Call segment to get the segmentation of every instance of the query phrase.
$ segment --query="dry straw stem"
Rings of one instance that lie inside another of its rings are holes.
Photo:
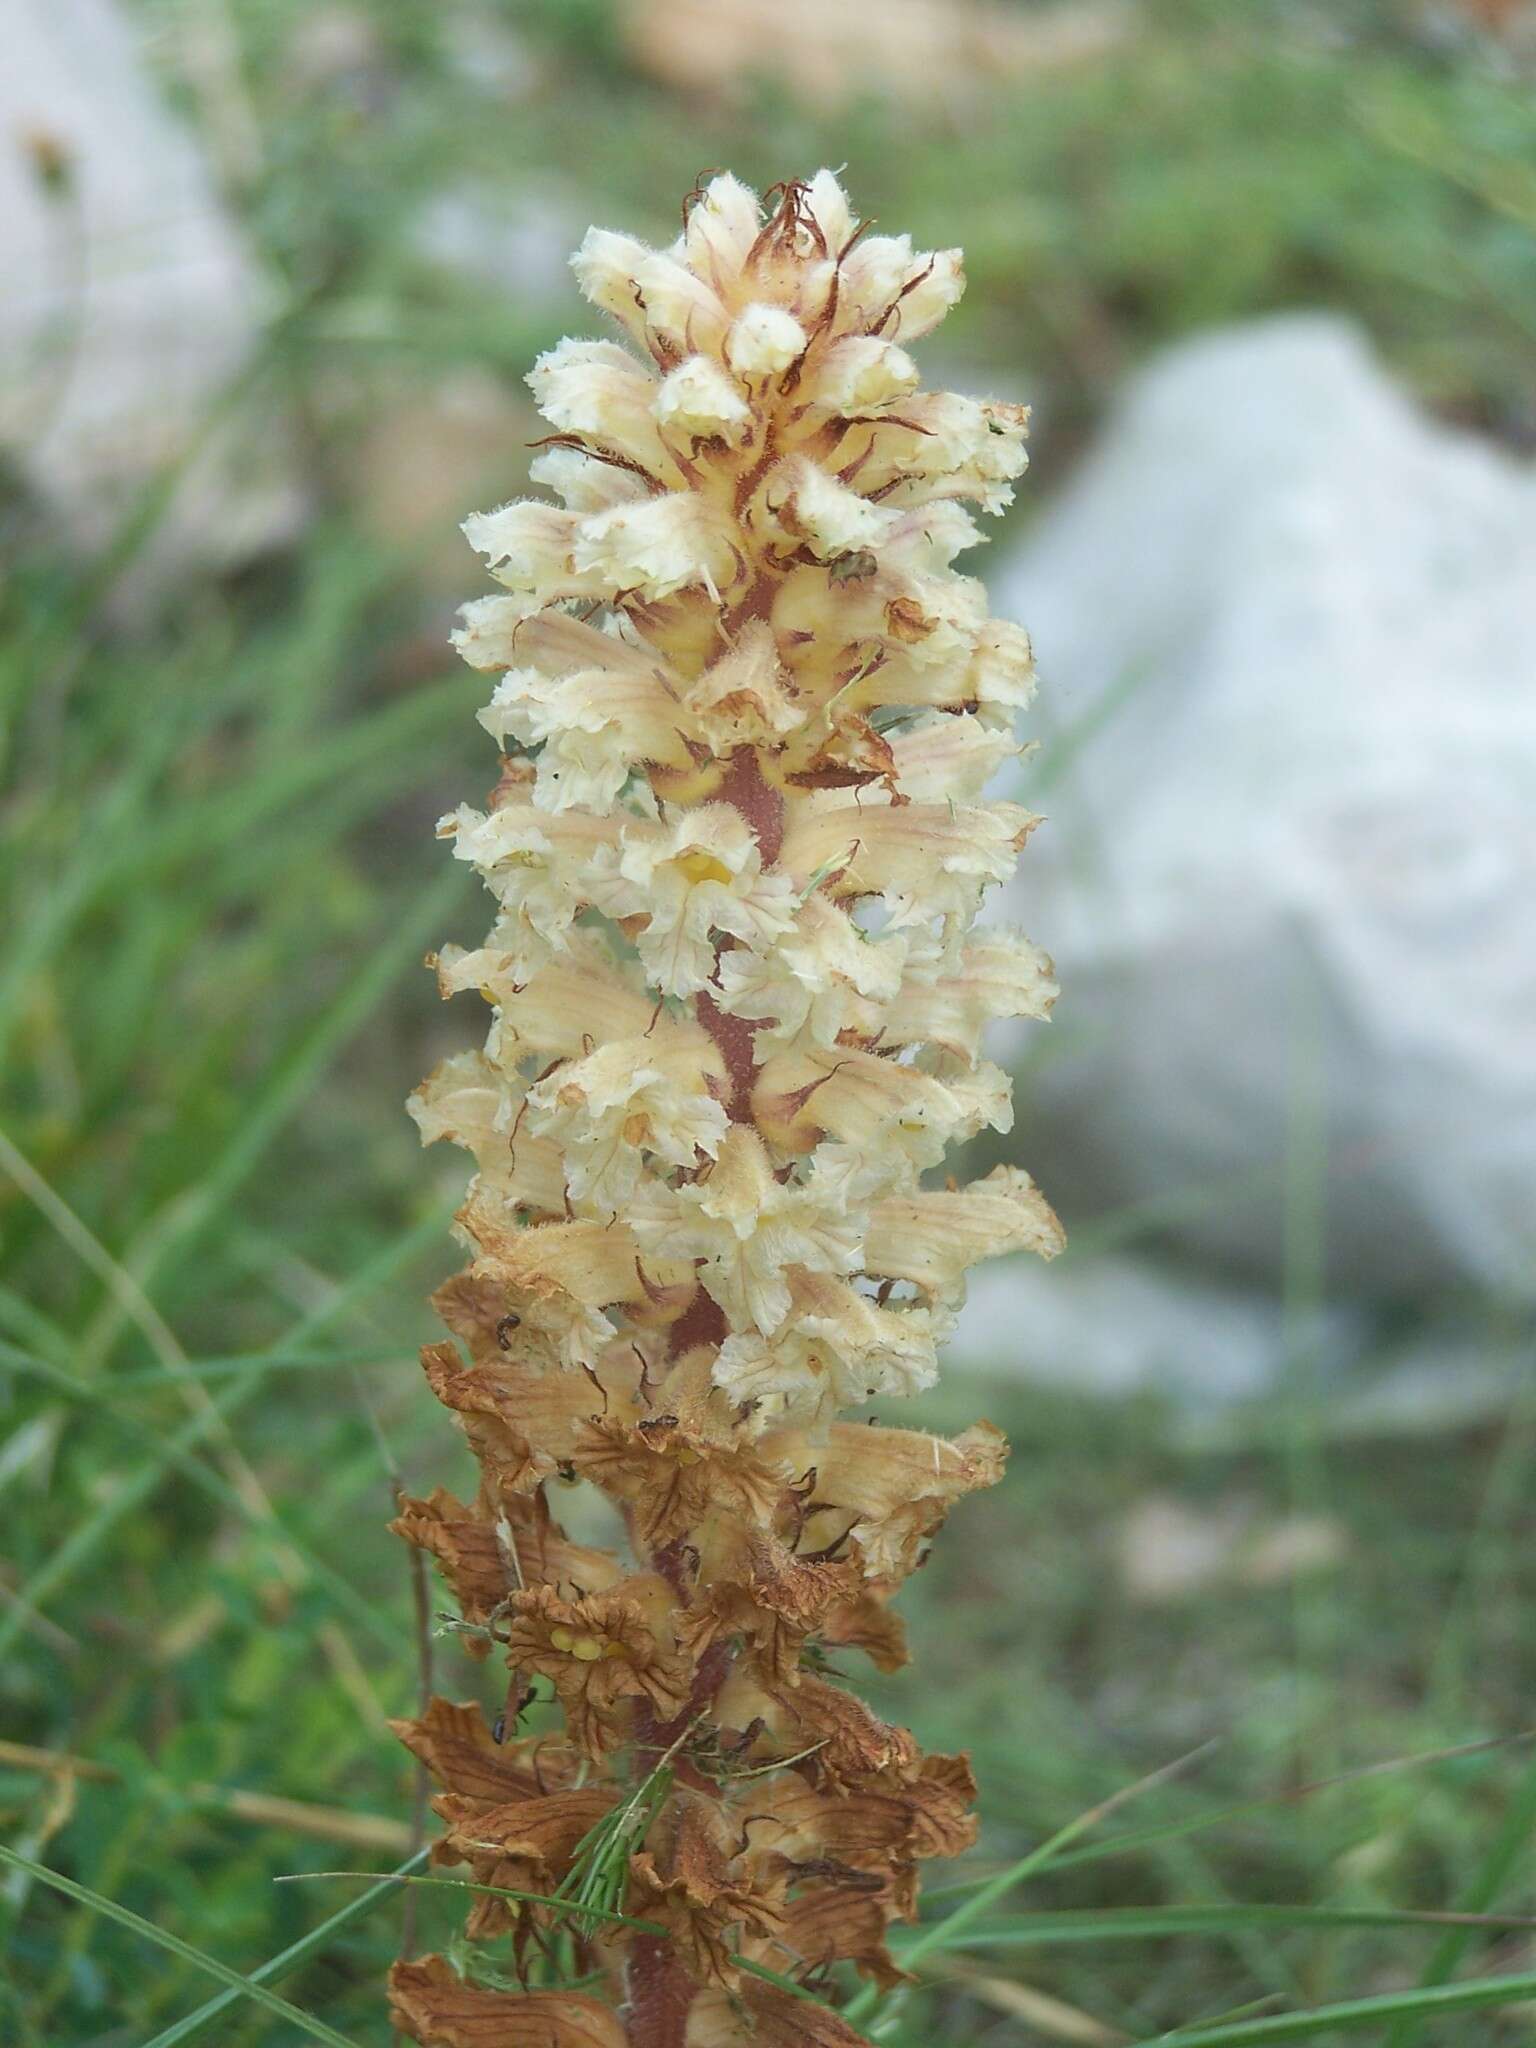
[[[960,256],[866,231],[827,171],[756,197],[727,174],[690,194],[670,250],[593,229],[574,260],[580,287],[621,338],[563,341],[529,377],[548,426],[532,475],[553,493],[469,519],[465,529],[504,590],[467,607],[456,645],[497,680],[480,720],[505,751],[486,807],[460,806],[440,829],[496,900],[487,939],[435,956],[443,995],[473,992],[490,1008],[484,1046],[447,1059],[411,1099],[422,1135],[467,1147],[477,1168],[456,1222],[471,1263],[434,1298],[451,1338],[423,1353],[430,1388],[457,1417],[479,1470],[474,1495],[402,1499],[397,1528],[439,1564],[457,1604],[449,1626],[469,1655],[508,1667],[500,1715],[436,1697],[398,1732],[439,1783],[437,1863],[469,1868],[468,1973],[438,1955],[396,1965],[390,1991],[396,2026],[433,2048],[539,2041],[540,2048],[728,2048],[862,2039],[837,2008],[842,1963],[882,1990],[903,1980],[886,1935],[917,1912],[917,1864],[973,1840],[967,1759],[929,1755],[833,1680],[834,1661],[859,1652],[889,1671],[907,1655],[891,1600],[958,1499],[1001,1477],[1006,1444],[985,1422],[949,1439],[842,1415],[929,1387],[971,1264],[1006,1251],[1057,1252],[1061,1228],[1026,1173],[1009,1166],[965,1188],[932,1178],[950,1145],[1011,1121],[1008,1079],[981,1054],[988,1023],[1050,1012],[1051,964],[1023,934],[975,920],[1039,821],[982,792],[1019,747],[1013,721],[1034,688],[1029,643],[953,565],[1025,467],[1023,408],[921,389],[910,348],[960,296]],[[595,1486],[624,1516],[623,1553],[575,1543],[552,1515],[551,1486]]]
[[[318,1839],[401,1854],[410,1852],[411,1829],[390,1816],[354,1812],[274,1795],[198,1782],[176,1788],[176,1796],[193,1806],[209,1808],[244,1821]],[[0,1767],[79,1782],[112,1783],[121,1780],[121,1771],[91,1758],[0,1740]]]

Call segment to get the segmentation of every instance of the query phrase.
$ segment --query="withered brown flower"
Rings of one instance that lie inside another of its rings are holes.
[[[688,1703],[692,1672],[666,1636],[671,1596],[659,1577],[627,1577],[613,1591],[564,1597],[550,1584],[537,1585],[509,1597],[506,1660],[516,1672],[549,1678],[565,1712],[572,1741],[595,1756],[601,1756],[627,1737],[625,1710],[630,1702],[644,1701],[662,1724],[674,1719]]]
[[[483,1990],[465,1983],[442,1957],[428,1957],[419,1962],[397,1962],[390,1975],[389,1992],[392,2022],[425,2048],[626,2048],[627,2035],[616,2013],[593,1998],[566,1992],[509,1993]]]
[[[776,1896],[783,1885],[762,1886],[738,1868],[727,1817],[717,1801],[684,1790],[674,1798],[649,1836],[647,1848],[631,1858],[631,1896],[636,1914],[660,1922],[690,1977],[699,1984],[716,1983],[736,1989],[743,1980],[736,1954],[743,1936],[776,1939],[782,1932],[785,1920]]]

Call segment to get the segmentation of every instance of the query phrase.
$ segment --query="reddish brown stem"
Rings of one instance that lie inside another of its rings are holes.
[[[629,1946],[626,1974],[627,2001],[626,2032],[632,2048],[684,2048],[689,2009],[697,1988],[679,1962],[669,1937],[637,1935]]]
[[[723,1311],[701,1285],[689,1307],[672,1327],[670,1339],[670,1355],[675,1358],[700,1344],[720,1345],[729,1333]]]
[[[784,827],[784,803],[782,794],[764,779],[756,748],[744,747],[732,754],[719,787],[719,798],[736,808],[752,828],[757,839],[764,866],[770,865],[776,860],[781,847]]]
[[[730,758],[719,788],[719,798],[735,807],[756,836],[764,867],[776,860],[782,844],[784,825],[784,800],[782,794],[764,779],[756,749],[740,748]],[[759,1026],[752,1021],[723,1013],[707,989],[696,997],[695,1008],[699,1021],[719,1048],[725,1062],[731,1091],[728,1111],[735,1122],[752,1122],[751,1097],[757,1070],[753,1045]]]
[[[626,1975],[627,1991],[626,2028],[632,2048],[684,2048],[688,2011],[698,1988],[680,1963],[669,1939],[639,1934],[630,1945]],[[740,748],[731,756],[719,789],[720,798],[734,806],[754,831],[765,867],[778,858],[784,830],[784,797],[764,779],[756,749]],[[753,1048],[757,1025],[723,1013],[707,990],[696,997],[696,1015],[723,1055],[731,1088],[730,1113],[735,1121],[750,1122],[752,1090],[757,1071]],[[716,1693],[729,1667],[729,1654],[718,1644],[701,1659],[690,1700],[678,1719],[666,1727],[655,1727],[648,1714],[640,1717],[636,1735],[642,1747],[667,1744]],[[672,1330],[670,1352],[676,1358],[697,1344],[723,1342],[728,1332],[727,1318],[703,1287]],[[652,1563],[679,1590],[680,1558],[663,1550]]]
[[[758,1026],[755,1022],[722,1012],[708,991],[704,990],[696,996],[695,1007],[698,1020],[718,1047],[725,1062],[730,1089],[727,1109],[733,1121],[743,1123],[752,1122],[751,1105],[752,1090],[757,1069],[754,1054],[754,1042]]]

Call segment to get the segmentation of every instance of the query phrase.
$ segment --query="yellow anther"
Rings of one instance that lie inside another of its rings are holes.
[[[586,1662],[598,1661],[605,1655],[605,1646],[601,1640],[593,1635],[583,1634],[574,1638],[569,1645],[570,1654],[579,1661]]]
[[[551,1628],[550,1639],[553,1648],[564,1653],[573,1653],[576,1640],[573,1630],[561,1625]]]
[[[731,879],[731,871],[718,858],[704,851],[696,849],[680,854],[673,863],[689,881],[696,884],[706,881],[728,883]]]

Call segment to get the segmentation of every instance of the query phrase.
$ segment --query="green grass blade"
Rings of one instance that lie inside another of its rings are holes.
[[[380,1880],[271,1959],[248,1974],[248,1984],[260,1984],[279,1977],[306,1961],[346,1926],[363,1917],[388,1896],[425,1860],[430,1851],[424,1847],[392,1874]],[[143,2048],[172,2048],[202,2032],[207,2025],[237,2003],[242,1994],[230,1988],[155,2035]]]
[[[249,1174],[277,1132],[317,1084],[329,1063],[364,1023],[398,977],[436,931],[448,906],[462,894],[462,877],[449,874],[421,894],[411,913],[393,921],[360,974],[318,1017],[293,1050],[278,1065],[265,1092],[253,1102],[244,1121],[202,1180],[182,1191],[140,1263],[125,1255],[121,1262],[145,1289],[158,1273],[185,1257]],[[101,1354],[112,1348],[122,1318],[116,1317]]]
[[[45,1603],[80,1570],[124,1519],[145,1502],[184,1457],[213,1430],[219,1421],[230,1417],[259,1391],[260,1381],[253,1379],[227,1390],[162,1444],[158,1454],[125,1477],[72,1532],[20,1590],[17,1604],[0,1624],[0,1662],[9,1654],[29,1611],[41,1611]]]
[[[421,1887],[460,1890],[540,1906],[565,1915],[582,1914],[608,1924],[626,1926],[638,1932],[662,1936],[667,1931],[660,1922],[627,1915],[618,1910],[595,1906],[582,1907],[575,1899],[510,1889],[467,1880],[431,1876],[395,1874],[395,1881]],[[275,1881],[285,1883],[301,1883],[319,1879],[336,1880],[384,1879],[392,1873],[332,1870],[286,1874]]]
[[[331,1351],[312,1350],[258,1351],[189,1359],[184,1368],[152,1368],[114,1373],[109,1381],[112,1395],[125,1398],[133,1393],[154,1391],[189,1380],[237,1379],[253,1372],[330,1373],[378,1365],[387,1356],[387,1348],[381,1340],[365,1348]],[[102,1386],[80,1382],[40,1355],[0,1341],[0,1366],[49,1383],[50,1389],[61,1397],[84,1406],[104,1401]],[[451,1209],[444,1207],[442,1237],[446,1240]]]
[[[191,1450],[223,1418],[228,1418],[261,1391],[262,1376],[256,1371],[212,1400],[207,1409],[190,1418],[174,1436],[162,1443],[155,1458],[125,1477],[18,1591],[17,1603],[0,1623],[0,1662],[6,1656],[26,1623],[28,1613],[59,1590],[88,1561],[121,1521],[154,1492],[182,1454]],[[288,1348],[332,1321],[379,1284],[441,1227],[436,1214],[408,1229],[335,1294],[286,1333],[276,1348]]]
[[[1385,1994],[1331,2004],[1305,2012],[1271,2015],[1227,2025],[1174,2030],[1144,2038],[1137,2048],[1266,2048],[1266,2044],[1307,2040],[1325,2035],[1379,2028],[1405,2016],[1426,2019],[1536,1999],[1536,1973],[1527,1973]]]
[[[1536,1739],[1536,1731],[1524,1730],[1513,1735],[1494,1737],[1394,1758],[1353,1769],[1312,1784],[1233,1803],[1140,1830],[1132,1830],[1068,1853],[1056,1853],[1032,1874],[1046,1868],[1057,1871],[1136,1852],[1237,1819],[1243,1819],[1375,1777],[1479,1755]],[[975,1877],[926,1890],[923,1896],[929,1905],[948,1898],[972,1896],[996,1880]]]
[[[1478,1930],[1536,1929],[1536,1917],[1425,1910],[1311,1907],[1285,1904],[1192,1904],[1144,1907],[1067,1909],[1026,1914],[1003,1926],[968,1926],[960,1934],[929,1944],[926,1953],[958,1948],[1023,1948],[1070,1942],[1153,1939],[1186,1934],[1219,1933],[1252,1928],[1455,1928],[1465,1937]],[[891,1944],[899,1959],[909,1955],[911,1944],[898,1938]]]
[[[1511,1801],[1501,1826],[1465,1896],[1466,1909],[1474,1915],[1482,1911],[1497,1895],[1514,1864],[1527,1850],[1536,1821],[1536,1762],[1532,1763]],[[1427,1989],[1446,1983],[1460,1960],[1470,1936],[1470,1926],[1455,1926],[1434,1949],[1420,1980],[1420,1988]],[[1384,2048],[1411,2048],[1421,2029],[1421,2015],[1407,2015],[1398,2019],[1384,2039]]]
[[[264,1987],[121,1905],[0,1844],[0,1860],[172,1954],[225,1984],[235,1998],[248,1998],[331,2048],[357,2048],[354,2042]]]
[[[1075,1817],[1013,1865],[996,1875],[943,1919],[919,1931],[903,1953],[908,1967],[942,1944],[951,1947],[958,1946],[958,1936],[1010,1890],[1049,1864],[1058,1851],[1127,1801],[1150,1790],[1206,1753],[1210,1745],[1206,1745],[1125,1787]],[[854,2021],[876,2008],[883,1997],[878,1987],[868,1986],[849,2004],[845,2017]]]
[[[314,1584],[388,1653],[398,1649],[398,1631],[389,1618],[337,1571],[280,1515],[263,1516],[236,1487],[192,1452],[121,1412],[119,1403],[99,1387],[89,1387],[41,1361],[33,1362],[38,1374],[75,1403],[94,1402],[97,1416],[148,1457],[147,1471],[174,1471],[250,1526],[256,1535],[283,1546],[302,1563]],[[170,1373],[172,1380],[180,1379],[179,1371]]]

